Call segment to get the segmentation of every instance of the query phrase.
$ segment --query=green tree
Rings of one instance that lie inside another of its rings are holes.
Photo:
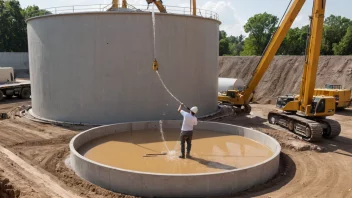
[[[41,10],[38,6],[34,5],[33,6],[29,6],[24,9],[23,9],[22,13],[25,19],[27,19],[33,17],[40,16],[50,14],[52,13],[46,10],[42,9]]]
[[[235,36],[233,36],[229,37],[230,43],[229,47],[230,55],[237,56],[239,56],[242,51],[243,51],[244,43],[244,35],[241,35],[237,37]]]
[[[333,48],[334,54],[337,55],[352,55],[352,25],[350,26],[349,26],[345,35],[341,41],[338,44],[334,43]]]
[[[0,0],[0,51],[15,52],[20,52],[27,51],[27,45],[26,24],[24,18],[21,12],[21,8],[19,2],[15,0],[5,0],[7,1]]]
[[[229,54],[229,42],[227,38],[224,38],[220,40],[219,45],[219,56],[222,56],[226,54]]]
[[[227,38],[227,34],[224,30],[220,30],[222,31],[219,31],[219,42],[222,38],[223,39]]]
[[[272,35],[276,28],[276,25],[278,21],[278,19],[276,16],[266,13],[258,14],[257,14],[250,18],[244,26],[245,33],[249,33],[249,35],[245,40],[244,45],[244,49],[241,55],[260,55],[262,54]]]
[[[322,44],[321,53],[323,55],[330,55],[334,54],[333,47],[333,45],[338,44],[342,39],[345,35],[347,31],[347,28],[352,24],[351,20],[344,17],[332,15],[328,17],[327,17],[324,22],[324,28]]]
[[[304,26],[301,28],[294,28],[290,29],[285,38],[278,52],[278,54],[285,55],[304,55],[305,53],[307,36],[308,32],[308,27],[310,26],[306,25],[308,26]]]

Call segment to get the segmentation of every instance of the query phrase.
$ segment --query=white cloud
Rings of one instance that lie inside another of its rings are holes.
[[[221,20],[222,24],[220,27],[221,30],[225,30],[226,31],[228,35],[236,35],[245,34],[243,27],[246,21],[241,19],[237,14],[236,10],[230,1],[208,1],[200,7],[202,8],[200,9],[210,10],[219,14],[220,22]]]
[[[292,23],[292,27],[301,27],[309,24],[309,20],[308,16],[301,14],[299,14],[296,18],[293,24]]]

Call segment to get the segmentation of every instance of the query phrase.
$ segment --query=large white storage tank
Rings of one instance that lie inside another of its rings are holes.
[[[182,119],[176,109],[179,104],[166,92],[152,68],[153,58],[153,30],[151,13],[145,12],[91,12],[81,13],[52,15],[33,18],[27,21],[29,48],[30,76],[32,83],[32,113],[42,118],[60,121],[95,124],[107,124],[121,122],[140,121],[164,119]],[[156,13],[156,48],[159,71],[166,85],[183,102],[189,106],[197,105],[199,109],[199,116],[206,115],[217,110],[218,45],[219,21],[212,19],[195,16]]]
[[[228,90],[244,90],[245,85],[243,80],[234,78],[218,78],[218,92],[224,92]]]

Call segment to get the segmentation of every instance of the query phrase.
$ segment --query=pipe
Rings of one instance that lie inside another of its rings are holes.
[[[192,0],[193,4],[192,6],[193,8],[193,15],[196,15],[196,0]]]

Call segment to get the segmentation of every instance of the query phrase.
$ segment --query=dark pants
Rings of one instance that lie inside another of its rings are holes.
[[[181,134],[180,138],[181,146],[181,152],[183,157],[185,154],[185,142],[187,142],[187,154],[190,154],[193,133],[192,131],[182,131]]]

